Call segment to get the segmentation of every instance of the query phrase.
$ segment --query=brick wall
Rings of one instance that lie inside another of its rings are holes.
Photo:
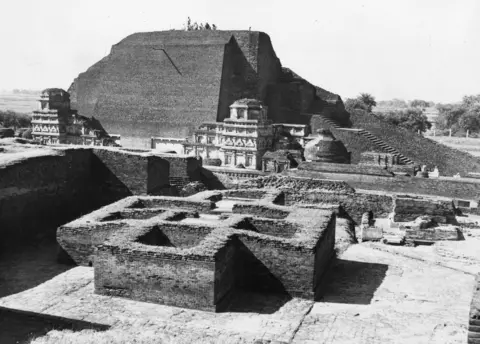
[[[295,110],[306,111],[324,103],[323,98],[340,98],[326,91],[321,92],[305,80],[298,78],[285,80],[280,61],[277,57],[267,34],[253,31],[173,31],[139,33],[128,36],[113,47],[109,55],[78,76],[70,87],[72,108],[87,116],[98,118],[109,133],[120,134],[125,144],[144,148],[150,146],[150,136],[186,138],[203,122],[221,120],[227,116],[229,107],[233,101],[243,97],[257,97],[270,107],[269,117],[279,122],[297,122]],[[333,112],[343,112],[343,104]]]
[[[407,197],[396,197],[394,211],[395,212],[394,219],[395,222],[406,222],[415,220],[418,217],[424,215],[428,215],[436,219],[437,222],[442,223],[453,222],[455,218],[455,210],[452,201],[445,201],[425,199],[419,199]]]
[[[319,172],[336,173],[357,174],[390,177],[394,175],[385,169],[378,166],[372,166],[349,164],[325,163],[311,161],[313,162],[301,162],[298,167],[299,171],[300,170]]]
[[[171,187],[171,181],[179,179],[182,184],[200,178],[201,165],[197,159],[171,156],[157,156],[153,154],[129,152],[108,148],[57,148],[50,150],[45,149],[26,151],[24,156],[20,155],[8,164],[0,165],[0,228],[6,239],[24,238],[40,235],[54,236],[56,227],[104,205],[134,194],[175,194],[176,189]]]
[[[53,236],[57,226],[77,216],[95,209],[98,203],[93,196],[95,191],[91,185],[91,172],[90,151],[83,149],[78,150],[70,149],[16,160],[7,165],[0,166],[0,227],[4,243],[10,240],[22,240],[26,238],[34,239],[39,236]]]
[[[393,177],[385,177],[362,174],[330,173],[321,172],[297,171],[293,174],[302,177],[336,180],[343,180],[356,189],[372,190],[399,193],[410,193],[439,196],[451,198],[456,198],[470,200],[478,200],[480,197],[480,183],[473,180],[458,179],[424,178],[397,176]],[[286,172],[291,175],[294,172]]]
[[[346,212],[355,222],[360,223],[362,214],[368,211],[372,211],[377,218],[386,218],[393,210],[393,196],[358,193],[347,183],[338,179],[334,180],[310,179],[315,177],[319,178],[317,173],[305,173],[298,177],[299,171],[291,172],[286,175],[271,175],[254,179],[241,183],[236,187],[248,189],[250,188],[269,189],[273,189],[285,193],[285,205],[302,204],[335,204],[341,207],[342,211]],[[261,213],[265,209],[254,206],[258,208],[253,209],[254,205],[245,205],[245,212],[254,211]]]
[[[208,261],[174,260],[131,252],[124,252],[120,255],[113,250],[104,248],[100,246],[95,262],[95,293],[113,296],[126,297],[134,300],[151,302],[210,311],[215,311],[214,289],[215,281],[215,262]]]

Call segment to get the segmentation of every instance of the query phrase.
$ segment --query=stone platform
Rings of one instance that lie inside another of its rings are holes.
[[[331,271],[322,302],[316,302],[294,298],[288,301],[272,295],[249,294],[226,313],[215,313],[141,302],[94,294],[93,267],[76,267],[32,289],[0,299],[0,307],[85,321],[93,324],[111,326],[107,331],[55,332],[50,335],[60,342],[82,343],[78,339],[97,341],[113,338],[110,343],[125,343],[124,338],[135,338],[138,343],[149,343],[154,338],[165,339],[165,343],[266,343],[301,343],[305,344],[322,343],[383,343],[465,344],[467,337],[467,329],[474,282],[474,272],[468,269],[480,270],[478,264],[473,265],[451,258],[457,265],[450,267],[442,266],[447,261],[439,255],[434,255],[433,247],[411,248],[396,248],[390,252],[391,247],[383,245],[385,252],[375,248],[382,244],[360,244],[351,246],[338,258]],[[430,261],[418,258],[426,255],[427,249],[435,259]],[[460,245],[468,242],[455,242],[447,244]],[[43,343],[50,343],[48,335]],[[412,257],[405,257],[404,253],[410,253]],[[470,268],[461,271],[466,264]]]

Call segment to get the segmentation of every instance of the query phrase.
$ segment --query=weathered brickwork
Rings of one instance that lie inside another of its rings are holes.
[[[297,122],[298,112],[320,112],[330,101],[336,115],[347,117],[341,97],[313,85],[282,66],[276,55],[268,34],[255,31],[226,31],[214,30],[184,31],[173,30],[160,32],[138,33],[131,35],[112,47],[110,54],[76,78],[69,89],[72,107],[81,113],[99,119],[109,133],[121,134],[123,143],[144,148],[150,147],[150,136],[186,138],[204,121],[222,121],[228,115],[228,106],[236,100],[247,97],[252,97],[264,101],[271,110],[270,118],[276,122]]]
[[[278,191],[236,190],[208,191],[185,198],[145,196],[139,197],[129,197],[105,207],[59,228],[57,234],[58,242],[77,264],[95,266],[95,289],[97,293],[131,298],[137,300],[212,311],[223,311],[237,292],[243,290],[282,293],[310,299],[319,298],[323,275],[334,252],[335,234],[335,213],[326,206],[294,207],[284,206],[284,195]],[[221,212],[216,211],[216,203],[228,200],[233,202],[231,211]],[[216,221],[205,221],[203,216],[217,216]]]
[[[25,237],[32,237],[40,235],[52,235],[57,226],[86,212],[92,211],[98,204],[92,196],[95,190],[92,186],[90,152],[85,149],[74,149],[52,150],[43,149],[32,151],[30,156],[14,155],[4,164],[0,163],[0,227],[2,234],[3,242]]]
[[[335,180],[340,180],[344,181],[356,189],[383,191],[388,192],[417,194],[438,196],[470,200],[476,200],[480,199],[480,181],[471,179],[439,178],[417,178],[402,176],[397,176],[391,177],[349,173],[337,172],[319,172],[313,171],[299,170],[294,172],[286,170],[285,174],[292,175],[300,177]]]
[[[376,217],[385,218],[393,211],[393,197],[389,195],[381,195],[356,192],[350,185],[343,181],[335,180],[326,180],[280,175],[271,175],[269,176],[256,178],[239,183],[236,187],[241,188],[263,189],[266,190],[273,189],[282,191],[285,196],[285,205],[302,204],[335,204],[339,206],[339,216],[349,215],[355,222],[360,223],[362,215],[366,212],[372,211]]]
[[[427,215],[431,216],[437,223],[450,223],[454,222],[455,216],[455,210],[453,202],[428,199],[417,197],[396,197],[394,211],[395,212],[394,219],[395,222],[406,222],[414,220],[420,216]]]
[[[459,240],[460,236],[460,231],[458,227],[452,226],[438,226],[440,227],[428,228],[407,228],[405,231],[405,238],[406,242],[414,242],[433,243],[437,241],[450,240]]]
[[[201,178],[200,173],[201,163],[194,158],[164,155],[159,156],[151,153],[131,152],[110,148],[67,148],[63,147],[47,148],[32,148],[21,147],[26,151],[16,154],[5,154],[0,166],[0,227],[5,240],[42,234],[53,236],[56,227],[92,210],[131,195],[152,194],[176,194],[179,190],[171,183],[171,179],[179,178],[186,183]]]
[[[376,166],[363,165],[345,164],[330,163],[312,162],[301,162],[298,167],[299,170],[311,171],[316,172],[338,173],[353,174],[368,175],[389,177],[393,177],[393,173],[389,172],[387,169]]]

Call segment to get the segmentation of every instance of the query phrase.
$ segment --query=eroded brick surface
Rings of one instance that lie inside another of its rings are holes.
[[[198,309],[221,311],[227,307],[237,290],[257,291],[271,293],[285,293],[289,295],[311,299],[319,296],[322,277],[334,252],[335,236],[335,214],[331,209],[319,207],[292,207],[281,205],[284,201],[283,193],[276,191],[239,190],[207,191],[186,198],[168,197],[129,197],[94,212],[59,228],[57,235],[58,241],[77,263],[83,265],[94,265],[96,293],[126,297],[138,300]],[[221,212],[215,206],[231,199],[231,211]]]

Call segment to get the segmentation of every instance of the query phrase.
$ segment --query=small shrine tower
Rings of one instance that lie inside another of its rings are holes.
[[[33,112],[32,119],[32,138],[44,144],[67,144],[107,146],[113,146],[117,145],[114,139],[109,136],[98,121],[93,118],[88,118],[80,115],[74,110],[70,109],[70,97],[69,93],[62,89],[56,88],[50,88],[42,91],[39,101],[39,108]]]
[[[33,139],[39,140],[48,144],[55,144],[64,143],[67,132],[66,128],[67,126],[68,117],[70,114],[70,96],[66,91],[56,88],[50,88],[42,91],[39,101],[39,108],[33,112],[32,125],[32,133]]]
[[[241,99],[234,102],[230,107],[230,117],[221,122],[207,122],[200,125],[199,129],[195,131],[193,142],[188,142],[184,144],[184,149],[186,154],[204,158],[205,159],[217,159],[225,167],[237,167],[249,169],[260,169],[262,163],[261,159],[267,150],[271,150],[273,145],[274,132],[272,123],[267,117],[267,108],[261,101],[253,99]]]
[[[253,99],[241,99],[234,102],[230,107],[230,117],[225,119],[223,123],[223,131],[220,143],[220,155],[224,165],[237,166],[242,164],[245,168],[256,169],[261,169],[261,159],[267,150],[272,149],[273,141],[273,129],[272,122],[268,119],[267,114],[268,109],[261,101]]]

